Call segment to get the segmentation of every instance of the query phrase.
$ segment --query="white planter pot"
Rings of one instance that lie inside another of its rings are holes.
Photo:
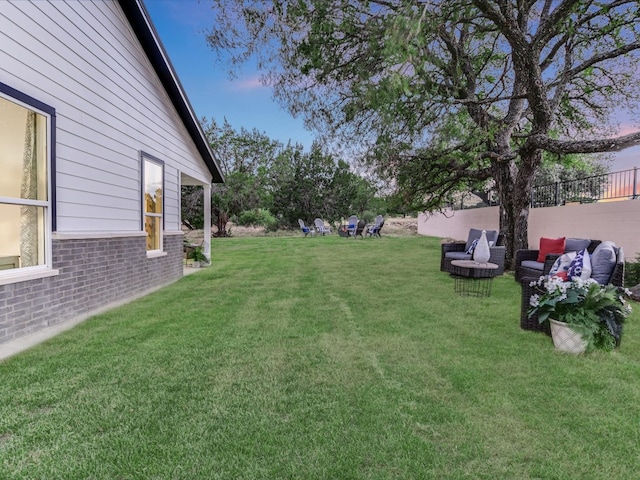
[[[553,319],[549,319],[550,323],[552,337],[555,348],[561,351],[574,354],[584,353],[587,346],[587,341],[583,339],[581,334],[575,331],[567,324]]]

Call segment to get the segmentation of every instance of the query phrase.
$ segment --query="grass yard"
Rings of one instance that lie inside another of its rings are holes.
[[[636,304],[618,352],[575,357],[555,352],[549,337],[519,329],[520,290],[510,274],[494,280],[491,298],[478,299],[455,296],[452,279],[439,271],[439,240],[417,236],[351,240],[334,236],[322,238],[232,238],[213,241],[213,266],[133,303],[95,317],[44,344],[0,363],[0,479],[636,479],[640,470],[640,305]]]

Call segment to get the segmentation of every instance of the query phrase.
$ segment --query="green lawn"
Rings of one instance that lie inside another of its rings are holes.
[[[213,266],[138,301],[96,317],[38,347],[0,363],[0,479],[508,479],[631,479],[640,472],[640,305],[636,304],[618,352],[575,357],[555,352],[549,337],[519,329],[520,290],[510,274],[494,280],[491,298],[478,299],[455,296],[452,279],[439,271],[439,240],[422,237],[390,237],[352,240],[335,236],[324,238],[249,238],[216,240],[213,244]]]

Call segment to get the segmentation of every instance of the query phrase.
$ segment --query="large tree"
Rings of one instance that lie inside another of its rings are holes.
[[[264,3],[251,0],[213,0],[215,17],[208,41],[216,51],[232,60],[233,69],[248,58],[255,58],[274,94],[294,114],[302,114],[309,125],[343,145],[356,146],[382,172],[394,178],[404,197],[426,209],[437,209],[458,190],[481,188],[488,180],[495,183],[500,199],[500,231],[506,235],[508,260],[517,248],[526,248],[529,201],[535,175],[545,151],[555,154],[615,151],[640,143],[640,133],[617,137],[611,114],[617,108],[638,104],[638,52],[640,48],[640,2],[636,0],[411,0],[272,0]]]

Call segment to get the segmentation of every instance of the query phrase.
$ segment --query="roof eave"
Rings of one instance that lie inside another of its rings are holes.
[[[144,5],[142,0],[117,0],[132,27],[141,45],[191,137],[195,143],[196,147],[212,176],[212,183],[224,183],[224,178],[218,163],[208,143],[191,105],[156,30]]]

